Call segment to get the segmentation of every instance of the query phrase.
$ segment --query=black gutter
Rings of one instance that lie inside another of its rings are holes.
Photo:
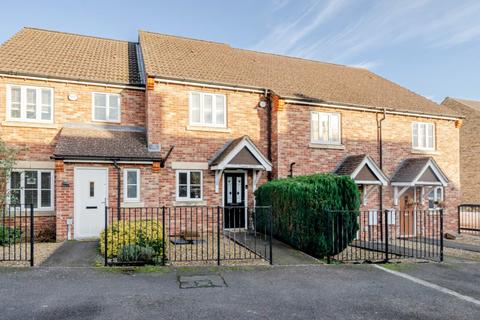
[[[382,127],[382,123],[386,118],[386,109],[384,109],[383,116],[381,119],[378,119],[378,112],[377,115],[377,134],[378,144],[379,162],[379,166],[381,171],[383,172],[383,146]],[[383,216],[383,186],[384,185],[380,184],[379,197],[379,207],[381,215],[382,218]],[[384,222],[387,224],[387,221]]]
[[[267,157],[273,167],[272,158],[272,97],[271,93],[272,92],[267,89],[265,89],[265,98],[267,101],[267,107],[266,105],[267,113]],[[268,171],[267,173],[267,177],[268,181],[271,181],[273,176],[272,171]]]
[[[145,89],[145,84],[141,83],[132,84],[128,83],[107,82],[103,80],[99,80],[85,79],[70,77],[57,77],[59,76],[54,77],[46,75],[31,73],[22,73],[11,71],[4,71],[0,70],[0,74],[3,74],[7,76],[24,77],[28,77],[43,78],[47,80],[53,81],[57,80],[64,81],[69,81],[82,82],[99,84],[109,86],[107,85],[122,86],[127,86]]]
[[[93,156],[66,156],[54,155],[50,157],[50,158],[54,160],[89,160],[96,161],[94,160],[113,161],[138,161],[155,162],[160,161],[164,160],[160,157],[151,158],[137,157],[121,157]]]

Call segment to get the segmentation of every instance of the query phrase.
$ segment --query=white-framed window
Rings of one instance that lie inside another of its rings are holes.
[[[107,122],[121,122],[121,103],[119,94],[105,93],[92,93],[92,117],[94,121]]]
[[[53,116],[54,112],[53,107],[54,103],[53,102],[54,92],[52,88],[14,85],[7,85],[7,91],[6,95],[7,99],[7,120],[12,121],[34,122],[53,123]]]
[[[189,92],[189,123],[193,126],[216,127],[226,128],[227,111],[226,106],[226,96],[222,94],[215,94],[199,92]]]
[[[8,194],[9,204],[14,205],[18,204],[23,205],[28,205],[33,204],[34,209],[43,210],[53,210],[54,202],[54,174],[52,170],[15,170],[11,172],[8,184]]]
[[[433,123],[415,122],[412,125],[412,148],[419,150],[435,150],[435,127]]]
[[[428,209],[431,210],[435,210],[439,208],[439,203],[444,201],[443,200],[443,187],[434,187],[428,194],[427,196],[428,200]]]
[[[178,170],[176,173],[176,197],[178,201],[198,201],[202,200],[203,195],[202,178],[202,171],[194,170]]]
[[[341,145],[341,117],[339,113],[331,113],[315,112],[311,112],[311,142],[321,144],[334,144]]]
[[[124,169],[124,202],[140,202],[140,169]]]

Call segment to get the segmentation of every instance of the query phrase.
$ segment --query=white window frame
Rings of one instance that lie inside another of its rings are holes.
[[[124,169],[124,202],[140,202],[140,198],[141,184],[140,186],[141,181],[140,174],[141,174],[140,169],[134,169],[128,168],[130,169]],[[128,173],[131,172],[136,172],[136,191],[137,197],[133,198],[129,198],[128,195],[128,185],[129,187],[128,180]]]
[[[55,181],[54,176],[54,170],[49,170],[27,169],[15,169],[11,172],[18,172],[21,174],[20,183],[20,204],[23,205],[25,204],[25,171],[33,171],[37,172],[37,208],[34,208],[35,211],[50,211],[54,210]],[[51,187],[50,204],[52,204],[48,207],[41,207],[41,190],[42,192],[41,183],[41,173],[50,173],[50,183]],[[11,178],[10,176],[7,182],[7,204],[10,204]]]
[[[412,132],[411,130],[412,138],[412,149],[414,150],[427,151],[434,151],[436,147],[436,139],[435,124],[430,122],[413,122],[412,125]],[[428,128],[431,127],[432,131],[432,146],[430,147],[426,146],[420,146],[420,128],[425,126],[425,130],[426,136],[422,138],[426,139],[425,140],[425,143],[428,143],[427,134],[428,136]],[[415,129],[415,126],[417,126],[417,143],[415,143],[415,137],[414,133]]]
[[[111,123],[121,123],[121,119],[122,109],[121,105],[122,103],[121,95],[119,94],[114,93],[96,92],[92,92],[92,121],[98,122]],[[95,97],[97,94],[106,96],[106,119],[104,120],[95,118]],[[112,96],[117,96],[118,98],[118,119],[114,120],[109,119],[109,105],[110,97]]]
[[[374,226],[378,225],[378,210],[374,209],[370,209],[369,211],[368,209],[368,225],[370,226]]]
[[[332,112],[324,112],[312,111],[310,114],[310,141],[312,144],[329,145],[342,145],[342,118],[340,113]],[[317,120],[318,122],[318,130],[320,130],[320,119],[321,115],[328,116],[329,120],[329,126],[328,131],[329,139],[328,141],[316,140],[314,138],[313,117],[315,116],[319,118]],[[333,116],[338,117],[338,130],[339,130],[338,134],[339,140],[335,141],[331,140],[332,134],[331,117]]]
[[[189,94],[189,126],[202,127],[225,128],[227,128],[227,102],[226,95],[217,93],[209,93],[197,91],[190,91]],[[212,116],[213,124],[205,123],[204,118],[204,96],[212,96]],[[192,95],[195,94],[200,94],[200,122],[193,122],[192,105],[192,100],[193,102]],[[217,95],[223,96],[224,105],[223,106],[223,124],[216,124],[217,119],[216,114],[216,99]]]
[[[429,203],[430,205],[430,194],[432,191],[434,195],[433,198],[434,203],[438,201],[444,201],[444,188],[439,186],[438,187],[434,187],[427,195],[427,202],[428,210],[432,213],[436,212],[439,208],[439,207],[430,208]]]
[[[53,88],[45,87],[31,86],[8,84],[6,87],[6,97],[7,113],[6,117],[7,121],[25,122],[40,123],[54,123],[54,101],[55,101]],[[21,116],[18,118],[11,117],[11,90],[16,87],[20,88],[21,92],[21,97],[20,110]],[[26,95],[27,89],[31,89],[36,90],[36,119],[28,119],[26,115],[27,93]],[[41,117],[42,115],[42,111],[41,94],[42,90],[49,90],[51,99],[51,118],[47,120],[43,120]]]
[[[203,201],[203,171],[201,170],[177,170],[176,173],[176,182],[175,186],[176,190],[176,201],[194,201],[192,202],[199,201]],[[200,198],[194,199],[196,198],[190,198],[190,176],[192,172],[196,172],[200,173]],[[179,194],[179,177],[180,173],[187,173],[187,197],[180,197]]]

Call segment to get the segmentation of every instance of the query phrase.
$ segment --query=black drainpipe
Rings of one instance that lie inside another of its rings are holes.
[[[121,220],[121,216],[120,209],[121,203],[120,199],[121,195],[121,180],[120,182],[121,176],[121,170],[117,162],[117,160],[113,160],[113,164],[114,166],[117,170],[117,217],[118,221]]]
[[[386,118],[386,111],[384,108],[383,113],[383,117],[380,119],[378,119],[378,113],[377,116],[377,126],[378,144],[379,160],[379,164],[380,170],[383,170],[383,149],[382,128],[382,123]],[[380,192],[379,196],[380,200],[380,215],[383,216],[383,185],[380,185]]]
[[[267,101],[266,112],[267,110],[267,156],[269,161],[272,162],[272,105],[271,92],[267,89],[265,89],[265,97]],[[269,171],[267,174],[268,181],[272,181],[272,171]]]

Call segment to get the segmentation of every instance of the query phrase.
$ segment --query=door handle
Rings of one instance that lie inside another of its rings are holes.
[[[87,206],[86,209],[98,209],[98,206]]]

